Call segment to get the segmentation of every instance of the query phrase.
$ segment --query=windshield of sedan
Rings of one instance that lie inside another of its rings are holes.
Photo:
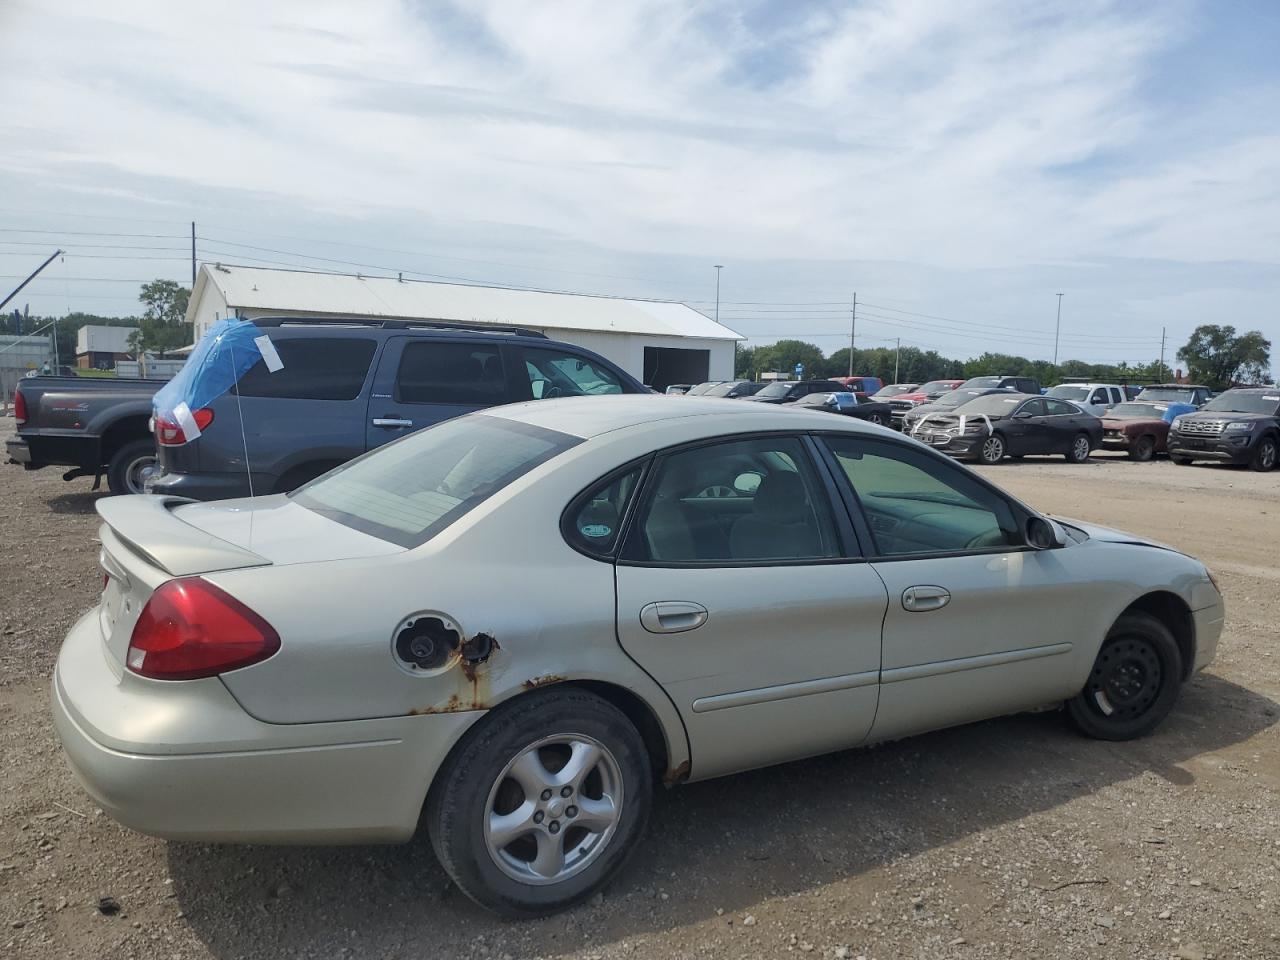
[[[728,396],[730,392],[742,384],[742,381],[726,381],[728,382],[718,383],[706,390],[700,395],[711,397],[724,397]]]
[[[1089,388],[1083,386],[1071,385],[1060,385],[1050,389],[1047,396],[1058,399],[1063,399],[1071,401],[1085,401],[1089,395]]]
[[[580,438],[518,422],[481,414],[454,418],[377,449],[301,487],[290,496],[302,506],[339,523],[407,548],[429,540],[481,503],[539,465],[581,442]]]
[[[986,388],[969,388],[955,390],[932,402],[931,406],[945,408],[958,407],[986,394]]]
[[[1113,406],[1107,413],[1107,417],[1118,418],[1142,418],[1161,419],[1168,408],[1168,404],[1163,404],[1136,402],[1129,402]]]
[[[985,376],[983,377],[975,377],[965,382],[962,386],[968,388],[986,388],[999,387],[1003,378],[998,376]]]
[[[686,396],[706,395],[714,388],[720,385],[720,381],[710,381],[698,384],[687,391]]]
[[[1207,412],[1224,412],[1266,414],[1276,414],[1280,406],[1280,388],[1273,392],[1261,393],[1250,393],[1242,391],[1228,391],[1209,401],[1200,410]]]
[[[943,392],[955,389],[956,383],[954,380],[941,380],[927,382],[919,388],[917,392],[926,394]]]
[[[756,394],[757,397],[764,398],[782,398],[788,395],[795,383],[783,381],[775,381],[764,388]]]
[[[1009,393],[996,393],[980,396],[962,405],[962,412],[966,415],[1004,416],[1010,414],[1022,403],[1028,399],[1025,395]]]

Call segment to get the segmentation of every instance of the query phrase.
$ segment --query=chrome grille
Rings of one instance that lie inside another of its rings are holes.
[[[1195,436],[1219,436],[1224,430],[1227,422],[1220,420],[1198,420],[1184,419],[1179,427],[1179,432],[1184,435]]]

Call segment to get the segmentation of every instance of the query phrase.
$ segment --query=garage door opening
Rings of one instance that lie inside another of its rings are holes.
[[[643,360],[644,368],[644,383],[661,391],[673,384],[696,384],[707,380],[709,373],[710,349],[699,349],[645,347]]]

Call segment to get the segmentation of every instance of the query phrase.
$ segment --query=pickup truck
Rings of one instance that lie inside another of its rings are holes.
[[[31,471],[54,465],[72,468],[63,473],[64,481],[92,475],[95,490],[99,488],[104,473],[112,494],[141,493],[147,478],[156,468],[156,447],[149,427],[153,395],[167,381],[100,378],[37,376],[19,379],[15,395],[16,435],[5,442],[9,461]]]

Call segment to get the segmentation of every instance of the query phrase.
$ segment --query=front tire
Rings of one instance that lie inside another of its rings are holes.
[[[144,439],[128,443],[119,448],[109,461],[107,472],[108,488],[112,494],[120,495],[145,493],[144,484],[149,474],[156,470],[157,460],[154,439]]]
[[[437,775],[426,804],[426,825],[437,856],[448,875],[469,898],[492,911],[513,918],[543,916],[585,900],[618,871],[642,834],[651,803],[653,774],[645,745],[636,728],[617,708],[586,690],[564,689],[528,694],[498,708],[470,730]]]
[[[1155,452],[1155,438],[1151,436],[1141,436],[1132,443],[1128,452],[1129,458],[1138,462],[1147,462],[1153,459]]]
[[[1117,741],[1135,739],[1152,731],[1172,709],[1179,693],[1183,671],[1182,655],[1173,634],[1163,622],[1146,613],[1123,614],[1110,631],[1099,652],[1083,691],[1065,704],[1068,716],[1079,731],[1092,738]]]
[[[879,414],[872,414],[866,418],[867,422],[879,426],[886,426],[885,418]]]
[[[1275,469],[1280,452],[1277,446],[1277,441],[1272,437],[1264,437],[1258,443],[1254,454],[1250,462],[1251,469],[1260,472],[1268,472]]]
[[[1089,436],[1083,432],[1073,438],[1071,445],[1065,455],[1068,462],[1078,464],[1086,462],[1089,458],[1092,446]]]
[[[1192,458],[1177,456],[1172,456],[1171,454],[1170,459],[1174,465],[1184,466],[1191,465],[1193,462]]]
[[[1002,461],[1006,453],[1006,445],[1003,437],[997,433],[993,433],[984,439],[979,449],[978,456],[979,462],[988,465],[998,464]]]

